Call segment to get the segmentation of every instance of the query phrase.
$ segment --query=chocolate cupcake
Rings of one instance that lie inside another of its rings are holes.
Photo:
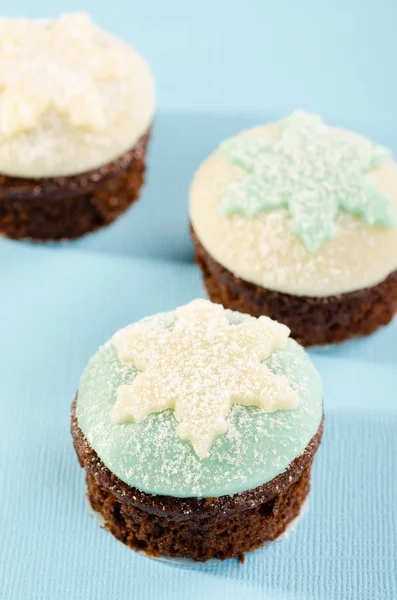
[[[147,64],[134,49],[96,27],[86,14],[71,14],[52,20],[30,20],[22,18],[0,18],[0,53],[0,233],[15,239],[53,240],[77,237],[110,223],[128,208],[138,197],[145,169],[145,157],[154,110],[154,83]]]
[[[309,491],[311,465],[321,439],[323,416],[321,380],[303,348],[290,338],[288,328],[266,317],[256,318],[229,310],[205,300],[195,300],[188,305],[144,319],[118,332],[92,358],[82,376],[77,396],[72,406],[72,434],[78,459],[86,474],[88,500],[113,535],[130,547],[154,557],[167,556],[201,561],[238,557],[242,560],[245,553],[280,537],[298,516]]]
[[[197,262],[201,268],[206,288],[212,301],[221,303],[226,307],[256,316],[267,315],[287,325],[295,339],[305,346],[343,341],[353,336],[369,334],[391,320],[397,309],[397,166],[388,150],[355,133],[325,125],[320,117],[301,112],[297,112],[282,121],[248,130],[225,142],[199,168],[192,183],[190,195],[190,217]]]

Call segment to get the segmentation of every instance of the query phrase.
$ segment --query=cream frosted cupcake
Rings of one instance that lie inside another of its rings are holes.
[[[356,335],[368,334],[390,321],[397,309],[397,166],[388,150],[357,134],[325,125],[319,116],[298,112],[282,121],[248,130],[223,143],[199,168],[192,183],[190,195],[190,217],[196,254],[210,298],[226,307],[258,316],[264,314],[289,325],[293,337],[304,345],[323,344],[340,341]]]
[[[55,239],[76,237],[110,223],[137,199],[145,170],[145,155],[154,112],[154,82],[147,63],[133,48],[95,26],[86,14],[67,14],[55,19],[0,18],[0,232],[12,238]]]
[[[298,515],[309,491],[311,465],[321,439],[323,416],[321,379],[304,350],[290,338],[288,328],[266,317],[255,318],[225,309],[206,300],[195,300],[188,305],[144,319],[118,332],[91,359],[81,378],[78,394],[72,408],[72,433],[78,458],[86,473],[88,499],[93,509],[99,513],[110,532],[127,545],[148,555],[187,558],[199,561],[237,557],[281,536]]]

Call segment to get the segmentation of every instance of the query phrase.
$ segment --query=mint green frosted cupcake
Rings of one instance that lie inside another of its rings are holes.
[[[279,537],[298,516],[308,493],[312,460],[321,440],[323,414],[321,379],[301,346],[289,337],[289,328],[266,317],[255,318],[225,309],[206,300],[196,300],[173,311],[146,318],[117,332],[92,358],[83,374],[72,412],[72,435],[81,466],[86,470],[88,499],[93,509],[102,516],[107,528],[125,544],[148,555],[189,558],[199,561],[237,557]]]

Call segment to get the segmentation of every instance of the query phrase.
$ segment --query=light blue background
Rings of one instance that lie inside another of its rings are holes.
[[[153,2],[56,2],[42,1],[1,4],[2,14],[54,15],[63,10],[84,9],[92,12],[97,22],[132,42],[151,61],[158,85],[158,108],[149,160],[148,181],[140,202],[112,227],[76,242],[45,247],[0,240],[0,403],[1,409],[0,430],[0,596],[6,600],[45,599],[218,599],[388,600],[397,597],[397,480],[397,321],[373,337],[310,353],[325,380],[326,432],[314,469],[310,508],[295,533],[284,541],[248,555],[244,567],[235,561],[187,570],[137,556],[99,528],[85,513],[83,475],[74,456],[68,429],[69,409],[81,372],[91,354],[114,330],[143,315],[172,308],[203,293],[199,274],[192,262],[192,249],[188,233],[187,192],[194,169],[223,137],[262,120],[276,118],[298,107],[322,113],[330,122],[354,128],[397,150],[396,98],[397,4],[393,1],[248,1]]]

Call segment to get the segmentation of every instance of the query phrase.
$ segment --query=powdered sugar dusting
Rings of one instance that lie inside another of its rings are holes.
[[[247,175],[242,182],[230,185],[220,208],[224,214],[242,214],[253,218],[263,211],[287,206],[291,219],[291,230],[300,237],[310,252],[316,252],[325,241],[336,236],[335,220],[340,209],[362,216],[368,225],[380,224],[390,226],[397,224],[397,218],[392,199],[379,191],[366,174],[373,167],[390,160],[391,152],[383,147],[372,143],[367,139],[356,134],[342,135],[324,124],[321,118],[298,110],[282,122],[280,138],[275,140],[268,136],[259,139],[245,132],[223,143],[221,148],[228,160],[244,169]]]
[[[147,418],[149,414],[173,408],[178,424],[177,431],[180,438],[191,442],[196,453],[201,459],[208,458],[210,448],[215,439],[228,429],[227,417],[233,404],[259,407],[266,412],[294,408],[298,405],[299,399],[296,393],[290,386],[286,377],[274,374],[261,363],[275,350],[283,348],[287,342],[289,331],[287,327],[264,316],[231,326],[222,306],[202,299],[198,299],[175,310],[175,322],[171,328],[149,328],[139,322],[115,334],[112,341],[117,350],[119,360],[133,366],[141,371],[130,385],[121,385],[117,390],[117,400],[112,411],[112,420],[117,423],[131,421],[140,422]]]
[[[0,172],[27,177],[44,177],[82,172],[105,164],[133,146],[149,126],[153,112],[154,90],[152,78],[144,61],[132,48],[96,27],[87,14],[63,14],[57,19],[0,18]]]
[[[107,344],[91,360],[81,379],[77,405],[78,422],[88,441],[108,468],[125,482],[149,493],[191,497],[215,496],[237,493],[267,482],[286,469],[295,457],[301,454],[320,424],[322,413],[322,396],[319,376],[302,348],[292,340],[288,340],[286,346],[272,353],[263,363],[271,373],[286,377],[291,387],[299,398],[298,408],[267,413],[258,408],[234,405],[226,418],[227,431],[217,437],[210,448],[208,458],[202,461],[193,450],[189,442],[181,440],[178,434],[178,423],[172,409],[149,415],[140,423],[114,424],[109,417],[117,398],[117,389],[122,385],[131,385],[139,373],[134,367],[122,363],[113,344]],[[175,320],[175,312],[144,320],[146,329],[170,328]],[[254,318],[225,310],[231,329],[241,323],[249,323]]]
[[[207,159],[197,172],[191,187],[190,200],[190,219],[196,235],[207,252],[218,262],[238,277],[268,289],[291,294],[320,297],[352,291],[377,284],[397,268],[397,226],[386,227],[375,223],[392,223],[397,210],[397,164],[387,158],[387,151],[352,133],[340,129],[327,127],[323,139],[335,139],[337,150],[329,151],[327,160],[331,164],[333,155],[341,156],[340,148],[350,140],[358,149],[355,160],[350,152],[350,166],[332,170],[328,164],[325,182],[316,164],[322,160],[316,155],[315,147],[319,140],[308,138],[305,142],[310,151],[307,159],[290,150],[292,167],[286,159],[283,169],[277,169],[273,174],[274,185],[242,193],[252,177],[259,178],[266,186],[266,178],[261,171],[270,159],[265,148],[272,148],[282,134],[282,122],[257,127],[237,136],[230,145],[218,150]],[[296,213],[297,205],[289,207],[289,201],[299,197],[293,192],[307,185],[321,188],[330,198],[330,211],[326,219],[327,200],[320,193],[313,206],[309,198],[304,212]],[[353,181],[349,175],[358,170],[361,185],[344,188],[343,178]],[[307,226],[310,249],[318,251],[310,252],[299,237]],[[241,138],[250,140],[247,157],[239,142]],[[253,153],[257,171],[252,170]],[[294,231],[298,217],[302,224]],[[261,157],[257,155],[259,145],[262,149]],[[338,209],[346,203],[347,210]],[[362,217],[365,210],[368,223]],[[366,173],[365,165],[372,168]],[[319,219],[320,229],[314,222]],[[232,198],[237,189],[238,197]],[[285,143],[292,144],[291,137]],[[233,151],[232,162],[229,155]]]

